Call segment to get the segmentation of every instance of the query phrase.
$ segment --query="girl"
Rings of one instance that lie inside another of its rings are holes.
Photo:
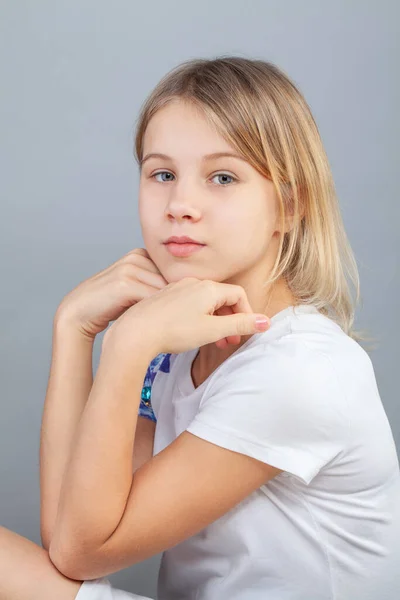
[[[136,155],[140,169],[139,214],[145,244],[81,284],[63,299],[54,319],[53,357],[43,418],[41,444],[41,526],[43,550],[4,529],[2,583],[6,598],[105,600],[139,597],[113,588],[106,576],[163,551],[156,596],[161,600],[395,600],[400,594],[400,474],[392,433],[377,388],[372,363],[353,327],[355,305],[359,298],[358,270],[343,225],[328,162],[316,124],[301,93],[284,73],[271,63],[238,57],[189,60],[165,76],[144,104],[137,126]],[[99,365],[94,382],[91,378],[91,353],[95,336],[114,321],[104,337]],[[17,562],[21,573],[40,563],[42,584],[14,575]],[[256,328],[256,317],[264,316],[267,325]]]

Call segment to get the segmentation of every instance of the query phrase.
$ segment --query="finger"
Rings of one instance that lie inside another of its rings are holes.
[[[113,267],[116,269],[115,276],[117,280],[127,281],[137,285],[138,281],[159,289],[164,289],[168,284],[158,272],[153,270],[148,270],[146,266],[144,268],[136,263],[129,263],[126,261],[123,263],[120,262]],[[124,265],[122,269],[122,264]]]
[[[241,340],[241,336],[237,335],[233,335],[223,338],[215,343],[221,349],[225,349],[230,343],[235,345],[239,344]],[[214,314],[222,316],[234,313],[232,307],[223,306],[219,309],[216,310]]]
[[[215,343],[215,344],[220,350],[225,349],[228,345],[227,338],[222,338],[221,340],[217,340]]]
[[[229,315],[234,313],[245,312],[253,313],[253,312],[244,289],[240,286],[232,286],[232,284],[223,284],[219,283],[218,287],[222,285],[223,287],[228,286],[232,288],[236,288],[237,293],[239,297],[239,301],[235,304],[229,305],[225,304],[216,310],[214,314],[222,315]],[[235,334],[227,336],[216,342],[217,347],[224,349],[230,344],[238,345],[242,339],[240,335]]]
[[[169,284],[151,261],[142,256],[136,255],[135,257],[131,255],[130,257],[125,257],[113,265],[116,269],[122,264],[129,264],[132,268],[132,279],[136,280],[137,279],[161,289],[165,288]]]
[[[134,281],[140,281],[161,290],[162,289],[166,288],[168,284],[162,276],[156,273],[146,271],[146,270],[139,269],[139,270],[131,276]]]
[[[128,254],[131,253],[137,253],[147,257],[150,258],[150,256],[148,252],[145,248],[141,247],[137,248],[136,248],[130,251]]]
[[[217,347],[221,349],[225,349],[230,345],[235,345],[239,344],[241,340],[241,336],[237,335],[235,336],[228,336],[216,341],[215,343]]]
[[[244,288],[238,285],[226,284],[218,282],[215,282],[214,290],[215,298],[215,310],[220,310],[223,308],[229,307],[232,311],[232,313],[252,313],[254,312],[251,307]]]
[[[138,265],[145,269],[158,274],[162,277],[161,273],[155,264],[150,257],[147,251],[143,248],[136,248],[126,254],[114,264],[119,264],[117,263],[123,262],[135,265]],[[166,284],[168,283],[163,277]]]
[[[252,314],[244,313],[233,315],[220,318],[214,315],[207,315],[205,324],[202,330],[202,335],[204,335],[209,342],[217,341],[232,335],[236,335],[245,336],[267,331],[270,326],[270,320],[267,316],[256,313]],[[261,316],[262,323],[256,318]]]
[[[218,318],[214,315],[209,315],[208,319],[209,327],[209,332],[212,340],[216,341],[232,335],[251,335],[260,330],[256,328],[256,318],[259,314],[252,310],[245,291],[242,287],[229,284],[217,283],[212,287],[214,299],[212,297],[214,311],[228,306],[232,309],[232,313],[238,314],[227,315],[223,318]],[[270,321],[266,315],[262,315],[268,320],[263,330],[269,329]],[[208,292],[208,307],[210,304],[210,295]],[[207,288],[209,293],[210,287]]]

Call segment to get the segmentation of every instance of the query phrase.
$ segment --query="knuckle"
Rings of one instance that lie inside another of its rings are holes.
[[[241,294],[245,293],[244,287],[240,285],[236,284],[231,284],[233,289],[239,293]]]
[[[188,283],[197,281],[196,277],[188,276],[187,277],[183,277],[179,282],[180,283]]]
[[[139,247],[132,250],[125,255],[126,256],[139,255],[148,257],[148,252],[143,248]]]
[[[136,265],[137,262],[138,264],[138,254],[129,254],[131,255],[126,255],[119,260],[121,261],[118,261],[118,265]]]
[[[149,258],[149,256],[146,250],[142,248],[137,248],[127,253],[123,256],[122,256],[118,262],[118,264],[129,264],[138,265],[142,262],[139,257]]]
[[[135,270],[135,266],[128,262],[122,262],[122,263],[118,265],[118,279],[123,282],[131,280],[134,274]]]
[[[216,283],[215,281],[208,279],[204,279],[206,280],[202,280],[202,284],[206,287],[215,287]]]

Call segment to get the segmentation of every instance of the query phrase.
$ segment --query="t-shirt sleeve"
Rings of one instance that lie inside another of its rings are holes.
[[[248,455],[282,470],[308,485],[321,469],[343,450],[348,430],[345,404],[335,370],[328,356],[307,347],[304,343],[291,340],[261,345],[238,354],[221,366],[218,376],[203,396],[197,414],[186,429],[193,434],[222,447]]]

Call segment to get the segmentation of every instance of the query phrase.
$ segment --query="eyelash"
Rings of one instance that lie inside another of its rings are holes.
[[[227,173],[223,172],[220,172],[215,174],[211,177],[213,178],[219,175],[225,175],[231,178],[234,181],[230,183],[233,184],[231,183],[235,183],[239,180],[237,178]],[[163,173],[167,173],[171,174],[170,172],[166,171],[160,171],[151,175],[150,178],[154,178],[158,175]],[[220,187],[227,187],[231,184],[214,184]],[[169,183],[167,182],[162,182],[163,183]],[[160,182],[158,182],[158,183],[162,183]]]

